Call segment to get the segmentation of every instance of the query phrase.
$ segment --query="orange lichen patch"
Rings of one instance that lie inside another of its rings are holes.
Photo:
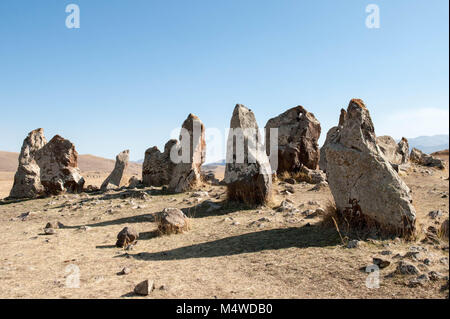
[[[354,104],[355,104],[361,108],[364,109],[366,109],[366,107],[362,99],[352,99],[349,104],[349,105]]]

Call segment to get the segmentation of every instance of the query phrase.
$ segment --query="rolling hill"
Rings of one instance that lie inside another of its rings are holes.
[[[108,173],[112,171],[115,164],[115,160],[107,159],[88,154],[86,155],[79,155],[78,162],[79,169],[83,172],[91,172]],[[0,171],[5,172],[15,172],[17,168],[18,164],[18,153],[0,151]],[[142,165],[134,162],[129,162],[129,175],[141,175]]]

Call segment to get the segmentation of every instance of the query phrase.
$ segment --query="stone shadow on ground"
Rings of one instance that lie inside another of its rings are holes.
[[[325,229],[318,226],[303,226],[301,227],[296,227],[266,230],[233,236],[217,240],[178,248],[166,251],[152,253],[124,254],[115,257],[134,258],[138,260],[149,261],[163,261],[180,260],[200,258],[210,258],[237,255],[247,253],[253,253],[268,250],[277,250],[295,247],[300,248],[335,246],[341,243],[338,235],[334,229]]]

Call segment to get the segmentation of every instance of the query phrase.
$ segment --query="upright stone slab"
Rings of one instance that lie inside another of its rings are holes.
[[[298,106],[288,110],[280,115],[269,120],[265,126],[266,146],[266,153],[270,156],[270,129],[278,129],[278,166],[276,170],[278,174],[285,172],[294,172],[299,171],[302,165],[310,169],[316,169],[318,164],[320,155],[319,151],[318,142],[321,132],[321,127],[319,122],[312,113],[308,112],[303,106]]]
[[[143,176],[143,184],[147,186],[161,186],[169,184],[172,176],[175,165],[170,158],[170,154],[173,147],[177,147],[178,142],[175,138],[167,142],[164,148],[164,152],[162,154],[156,146],[148,149],[145,154],[145,159],[143,165],[142,178]]]
[[[19,166],[14,178],[14,183],[10,193],[10,198],[34,198],[45,194],[45,190],[40,180],[40,169],[34,158],[36,152],[42,148],[47,142],[45,138],[43,128],[32,130],[24,140],[19,158]]]
[[[126,171],[128,167],[129,163],[129,150],[125,150],[117,155],[114,169],[101,185],[101,189],[103,190],[119,188],[127,184],[127,180]]]
[[[200,119],[193,114],[189,114],[188,118],[183,123],[180,135],[180,142],[178,146],[178,155],[181,162],[175,164],[169,186],[169,190],[178,193],[189,191],[200,185],[202,181],[201,176],[201,167],[205,160],[206,153],[205,130],[204,126]]]
[[[389,136],[381,136],[376,138],[377,144],[382,152],[391,164],[398,165],[407,164],[409,160],[409,146],[408,142],[406,138],[402,138],[402,140],[397,144],[394,139]]]
[[[327,162],[326,157],[326,153],[325,151],[327,147],[331,140],[333,140],[337,135],[341,128],[342,128],[346,114],[346,111],[343,109],[341,109],[340,117],[339,118],[339,122],[337,126],[333,127],[327,132],[326,139],[323,145],[320,149],[320,153],[319,168],[324,172],[326,172],[326,166]]]
[[[78,165],[78,153],[76,152],[74,144],[58,135],[56,135],[44,146],[35,154],[35,158],[40,168],[40,180],[45,189],[45,192],[50,195],[57,195],[64,192],[77,193],[82,192],[85,181],[80,172]]]
[[[382,153],[376,142],[376,137],[373,124],[368,110],[362,100],[352,99],[349,104],[342,127],[336,132],[325,149],[327,163],[326,170],[328,182],[338,210],[350,218],[364,219],[371,222],[367,225],[378,225],[385,231],[399,235],[411,234],[415,228],[416,215],[409,188],[400,178]]]
[[[224,182],[227,184],[228,199],[244,202],[250,204],[265,204],[270,200],[272,191],[272,170],[269,161],[262,144],[257,123],[254,115],[252,111],[242,105],[238,104],[234,110],[230,124],[230,130],[227,143],[227,156]]]

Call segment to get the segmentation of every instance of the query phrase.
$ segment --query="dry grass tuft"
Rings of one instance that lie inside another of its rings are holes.
[[[324,209],[325,213],[322,217],[321,223],[322,227],[335,227],[344,245],[349,238],[366,238],[370,236],[378,236],[381,238],[401,237],[409,241],[417,240],[420,233],[421,233],[415,225],[405,225],[405,228],[401,229],[381,224],[368,216],[360,213],[354,216],[351,212],[342,212],[338,210],[334,202],[329,201]],[[404,223],[407,224],[406,217]],[[408,229],[412,229],[412,231],[408,231]]]

